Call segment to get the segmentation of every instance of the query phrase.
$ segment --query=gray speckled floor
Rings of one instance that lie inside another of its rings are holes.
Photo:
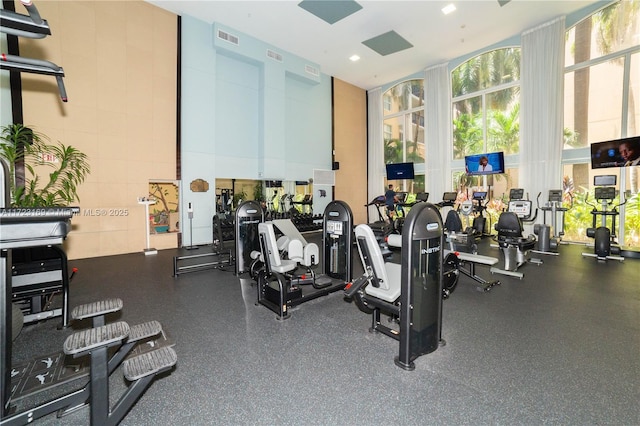
[[[132,324],[156,318],[174,341],[179,363],[172,373],[156,380],[124,419],[122,425],[264,425],[479,424],[640,425],[640,260],[603,263],[581,257],[582,246],[561,246],[561,255],[544,257],[544,266],[526,265],[524,280],[500,276],[501,284],[487,293],[478,292],[467,277],[462,277],[452,297],[444,302],[443,336],[448,343],[431,354],[416,359],[414,372],[403,371],[393,363],[399,344],[388,337],[368,333],[370,318],[335,293],[294,308],[290,320],[276,321],[274,313],[256,304],[255,287],[229,272],[207,271],[172,277],[172,259],[177,250],[160,251],[157,256],[145,256],[141,253],[70,262],[80,270],[72,283],[71,306],[108,297],[121,297],[125,305],[120,317]],[[71,330],[56,331],[56,320],[26,327],[14,346],[14,362],[24,361],[36,355],[58,350]],[[88,408],[59,420],[50,415],[33,424],[81,425],[90,423]],[[125,385],[119,370],[112,377],[112,399],[117,398]],[[483,253],[499,256],[486,242],[480,246]],[[480,266],[477,272],[486,277],[491,274]]]

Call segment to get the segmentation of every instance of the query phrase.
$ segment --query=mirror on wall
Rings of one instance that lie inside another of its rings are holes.
[[[216,197],[216,211],[220,213],[224,212],[229,213],[233,212],[242,201],[255,200],[261,203],[265,212],[270,214],[281,213],[314,213],[314,192],[313,183],[309,181],[258,180],[226,178],[217,178],[215,191]]]

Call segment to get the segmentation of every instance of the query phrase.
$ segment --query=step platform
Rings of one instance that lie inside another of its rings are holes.
[[[128,359],[123,362],[123,372],[126,379],[132,382],[147,376],[154,375],[170,369],[177,363],[177,355],[174,349],[170,347],[164,347]]]
[[[120,321],[102,326],[77,332],[69,336],[65,341],[63,347],[64,353],[75,357],[84,355],[89,353],[93,350],[102,347],[110,347],[118,345],[129,336],[130,329],[129,325],[124,321]]]
[[[71,313],[71,318],[74,320],[82,320],[92,318],[94,327],[105,325],[104,316],[108,314],[122,310],[123,306],[123,301],[117,297],[81,305],[76,306]]]
[[[81,358],[75,359],[66,356],[64,352],[57,352],[37,357],[27,362],[16,365],[11,369],[11,401],[16,402],[44,391],[79,379],[88,378],[89,374],[89,359]],[[149,338],[149,340],[136,346],[128,356],[131,357],[164,347],[172,347],[176,343],[169,339],[158,321],[150,321],[146,323],[131,326],[127,342],[139,342]]]

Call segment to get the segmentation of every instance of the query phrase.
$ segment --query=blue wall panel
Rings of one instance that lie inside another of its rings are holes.
[[[211,242],[211,216],[215,210],[215,178],[306,180],[313,176],[313,169],[331,169],[331,79],[319,72],[320,66],[228,28],[223,28],[218,24],[211,25],[188,16],[182,16],[182,141],[182,211],[186,212],[185,203],[192,202],[194,206],[194,244]],[[205,179],[211,185],[208,193],[193,193],[189,188],[190,181],[197,178]],[[219,27],[239,38],[239,44],[233,44],[218,37]],[[281,62],[267,56],[267,50],[275,50],[283,57]],[[184,226],[184,243],[190,243],[188,231]],[[308,73],[309,69],[317,70],[318,74]],[[181,223],[188,223],[184,216]]]

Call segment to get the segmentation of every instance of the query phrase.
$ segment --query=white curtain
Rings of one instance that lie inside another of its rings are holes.
[[[450,74],[447,63],[428,68],[425,72],[425,124],[426,128],[425,149],[426,160],[425,179],[426,192],[429,192],[429,201],[434,202],[440,201],[444,192],[452,189],[451,168],[452,150],[451,87]]]
[[[542,191],[542,200],[546,199],[549,189],[562,189],[562,172],[561,163],[563,143],[564,49],[565,23],[564,16],[522,33],[520,141],[520,187],[524,188],[532,200]]]
[[[369,202],[379,195],[383,195],[385,191],[384,184],[384,176],[385,172],[383,142],[383,131],[382,88],[376,88],[368,91],[368,175],[367,202]],[[373,222],[378,220],[378,214],[375,207],[371,206],[368,209],[368,222]]]

